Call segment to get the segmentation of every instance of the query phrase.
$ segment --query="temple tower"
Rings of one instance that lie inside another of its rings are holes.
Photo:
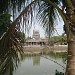
[[[33,30],[33,36],[31,36],[35,39],[39,39],[40,37],[39,31],[37,30]]]

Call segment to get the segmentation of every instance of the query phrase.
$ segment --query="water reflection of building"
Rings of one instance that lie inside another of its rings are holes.
[[[35,30],[33,30],[33,34],[32,39],[27,39],[26,41],[26,45],[33,45],[33,46],[37,45],[41,46],[46,45],[47,41],[48,40],[40,38],[40,36],[39,31]]]
[[[34,56],[33,59],[33,66],[40,65],[40,56]]]

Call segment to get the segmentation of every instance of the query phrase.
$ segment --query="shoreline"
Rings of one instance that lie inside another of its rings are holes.
[[[24,46],[24,53],[27,55],[34,55],[43,54],[43,53],[47,54],[51,52],[57,53],[60,52],[58,53],[63,52],[67,52],[67,45],[57,45],[53,46],[35,46],[31,47],[33,46],[27,47]]]

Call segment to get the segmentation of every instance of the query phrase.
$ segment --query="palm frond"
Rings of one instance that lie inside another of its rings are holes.
[[[42,2],[40,6],[39,13],[38,11],[38,16],[36,16],[40,19],[39,20],[43,26],[49,37],[50,35],[51,37],[52,32],[53,34],[54,28],[54,20],[56,17],[55,11],[53,10],[55,10],[52,5],[51,7],[49,3]]]
[[[15,20],[11,23],[10,24],[4,33],[1,35],[0,40],[0,75],[6,74],[9,75],[13,75],[14,68],[16,68],[18,64],[20,61],[20,60],[24,54],[22,44],[20,40],[20,37],[19,32],[22,32],[21,27],[23,27],[25,24],[22,24],[23,21],[25,21],[23,22],[28,24],[26,26],[30,23],[26,23],[30,20],[29,19],[28,17],[30,17],[29,14],[30,12],[31,14],[32,10],[29,10],[34,6],[32,5],[36,2],[34,1],[30,3],[21,13]]]

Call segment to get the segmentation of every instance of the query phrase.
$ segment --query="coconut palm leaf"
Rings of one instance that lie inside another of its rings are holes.
[[[39,9],[38,16],[37,16],[39,20],[42,24],[46,32],[49,37],[50,39],[50,37],[54,31],[54,25],[56,24],[54,24],[56,20],[58,15],[57,16],[55,11],[57,11],[54,7],[47,2],[46,4],[46,2],[42,2],[40,5]],[[58,4],[58,1],[55,1],[56,4]]]
[[[0,75],[4,75],[5,74],[9,75],[13,75],[14,68],[16,68],[18,64],[19,63],[21,58],[22,58],[23,54],[24,54],[22,45],[20,39],[19,32],[21,32],[20,28],[22,24],[20,23],[24,20],[27,22],[30,20],[25,20],[28,16],[29,17],[30,16],[26,14],[32,13],[31,12],[32,10],[29,11],[29,9],[33,6],[30,6],[36,2],[34,1],[28,5],[21,13],[15,20],[11,23],[10,24],[6,30],[7,31],[3,31],[5,32],[1,35],[0,40]],[[25,18],[22,17],[25,15]]]
[[[50,0],[43,0],[47,3],[48,3],[56,9],[62,18],[66,26],[65,25],[67,34],[68,36],[69,31],[68,22],[67,24],[66,16],[62,9],[61,8],[60,9],[58,5]],[[59,1],[60,1],[61,0],[59,0]]]

